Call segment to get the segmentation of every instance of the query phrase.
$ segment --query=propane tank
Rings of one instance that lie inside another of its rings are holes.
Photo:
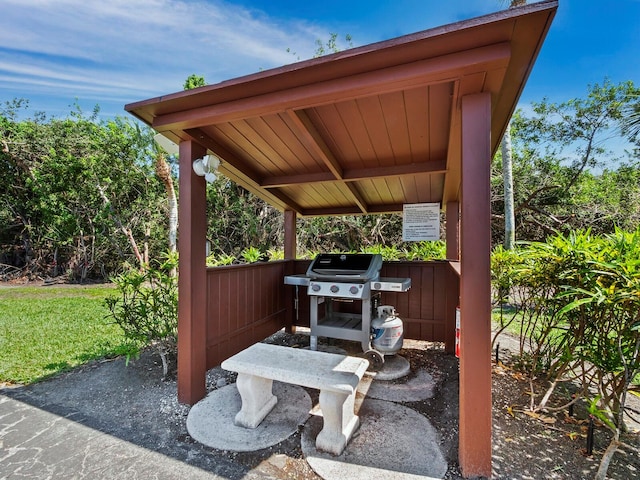
[[[394,354],[402,348],[403,342],[403,322],[397,315],[393,306],[384,305],[377,308],[377,317],[372,320],[372,326],[373,334],[372,347],[376,350],[383,354]]]

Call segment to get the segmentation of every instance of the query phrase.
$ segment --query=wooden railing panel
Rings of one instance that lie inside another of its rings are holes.
[[[266,338],[286,325],[287,307],[285,301],[283,281],[288,262],[283,261],[211,268],[207,269],[207,369],[220,364],[225,359],[247,347]]]
[[[298,289],[298,319],[294,307],[294,286],[284,285],[284,274],[306,273],[310,260],[294,260],[212,268],[207,270],[207,369],[218,365],[225,359],[272,334],[281,328],[293,325],[309,327],[309,299],[304,286]],[[388,277],[412,278],[412,288],[406,293],[382,292],[381,304],[393,305],[404,322],[404,338],[441,342],[445,342],[446,351],[452,351],[455,332],[455,308],[458,303],[458,275],[448,262],[384,262],[380,276]]]

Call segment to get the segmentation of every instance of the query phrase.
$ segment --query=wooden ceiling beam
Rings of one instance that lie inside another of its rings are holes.
[[[345,215],[361,215],[362,211],[358,208],[353,206],[343,207],[332,207],[327,207],[306,209],[302,212],[302,216],[307,217],[316,217],[321,216],[336,215],[340,216]]]
[[[360,193],[356,185],[352,183],[345,183],[351,197],[362,213],[366,214],[369,211],[367,203],[364,198]]]
[[[231,180],[242,186],[255,195],[282,210],[287,209],[294,210],[297,214],[302,214],[303,210],[298,204],[289,197],[281,192],[261,188],[261,180],[255,171],[254,171],[244,162],[217,141],[200,129],[190,129],[185,131],[192,139],[215,154],[220,158],[221,162],[218,170]]]
[[[295,111],[290,109],[287,112],[288,116],[292,121],[300,137],[307,148],[311,149],[311,153],[316,155],[325,165],[335,180],[337,180],[342,184],[341,188],[344,192],[346,197],[350,198],[360,210],[362,214],[367,212],[367,204],[356,185],[350,183],[346,184],[340,181],[343,176],[343,169],[331,150],[322,137],[313,123],[304,110]]]
[[[379,167],[355,169],[345,170],[343,177],[344,181],[355,181],[372,178],[385,177],[393,177],[426,173],[446,173],[446,160],[435,161]]]
[[[301,215],[305,217],[335,215],[352,215],[373,214],[396,213],[403,212],[403,204],[397,204],[369,205],[367,212],[363,212],[355,207],[354,206],[346,207],[327,207],[311,209],[306,209]]]
[[[168,130],[185,129],[278,113],[291,109],[298,110],[373,95],[379,95],[408,88],[451,80],[457,77],[479,71],[507,66],[511,55],[511,49],[508,41],[494,44],[409,63],[317,83],[307,84],[285,90],[259,95],[253,95],[249,92],[245,92],[243,97],[213,105],[208,105],[183,111],[160,114],[153,119],[152,127],[160,132]]]
[[[336,179],[342,178],[342,169],[338,161],[331,150],[327,145],[304,110],[296,111],[288,109],[287,112],[288,117],[291,119],[301,139],[307,148],[311,149],[311,153],[317,155]]]
[[[342,181],[347,182],[353,182],[367,179],[385,177],[394,177],[430,173],[447,173],[446,160],[438,160],[438,161],[381,167],[377,167],[368,169],[355,169],[345,170]],[[276,188],[293,185],[297,185],[309,183],[330,182],[337,181],[331,172],[319,172],[314,173],[284,176],[275,176],[262,179],[261,186],[265,188]]]
[[[332,173],[328,172],[321,172],[315,173],[294,175],[276,176],[266,178],[261,182],[261,186],[265,188],[277,188],[292,185],[335,181],[336,179]]]

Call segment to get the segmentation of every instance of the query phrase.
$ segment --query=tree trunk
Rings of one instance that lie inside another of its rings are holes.
[[[515,244],[515,225],[514,202],[512,163],[512,147],[510,130],[511,128],[511,121],[509,121],[503,137],[501,146],[502,154],[502,161],[504,192],[505,231],[504,246],[506,250],[512,249]]]
[[[106,208],[108,208],[111,215],[118,227],[123,233],[127,238],[132,248],[134,254],[139,264],[141,269],[144,268],[144,259],[143,259],[131,230],[123,225],[119,218],[113,210],[112,205],[105,193],[101,185],[98,183],[96,187],[101,197]]]
[[[593,480],[606,480],[607,472],[614,455],[618,449],[620,444],[618,432],[616,432],[609,445],[605,451],[602,458],[597,472]]]
[[[169,164],[167,162],[163,153],[158,153],[156,157],[156,166],[155,164],[156,173],[163,183],[167,194],[169,208],[169,212],[168,216],[169,222],[168,245],[171,252],[175,252],[177,243],[178,208],[173,181]]]

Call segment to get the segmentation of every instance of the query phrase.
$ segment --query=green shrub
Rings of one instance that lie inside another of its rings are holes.
[[[260,261],[262,257],[262,253],[259,248],[251,246],[253,247],[248,247],[243,250],[241,254],[242,257],[246,263],[254,263]]]
[[[104,302],[109,310],[108,317],[121,327],[131,347],[127,358],[136,357],[144,346],[153,345],[161,356],[164,376],[168,374],[168,355],[177,353],[178,298],[177,277],[171,275],[171,271],[177,267],[177,254],[169,254],[167,258],[156,267],[148,266],[142,271],[133,269],[114,278],[113,281],[116,285],[120,295],[107,297]]]
[[[444,241],[439,240],[437,241],[425,241],[410,243],[408,249],[405,249],[404,256],[409,260],[420,260],[425,261],[441,259],[446,259],[446,245]]]
[[[213,267],[233,264],[236,260],[236,256],[224,254],[217,256],[213,254],[206,257],[206,265],[209,267]]]
[[[518,365],[531,377],[531,410],[544,409],[556,386],[561,382],[572,379],[579,386],[581,395],[588,400],[590,413],[602,421],[614,434],[601,463],[598,478],[602,478],[612,455],[622,443],[620,439],[621,432],[625,431],[624,419],[626,398],[640,372],[640,228],[634,232],[616,231],[608,236],[595,236],[588,230],[555,235],[543,243],[528,243],[520,252],[508,253],[498,248],[492,258],[492,285],[503,307],[505,298],[511,298],[519,312],[517,319],[520,324],[520,348]],[[545,376],[549,382],[547,392],[540,397],[533,390],[533,380]]]

